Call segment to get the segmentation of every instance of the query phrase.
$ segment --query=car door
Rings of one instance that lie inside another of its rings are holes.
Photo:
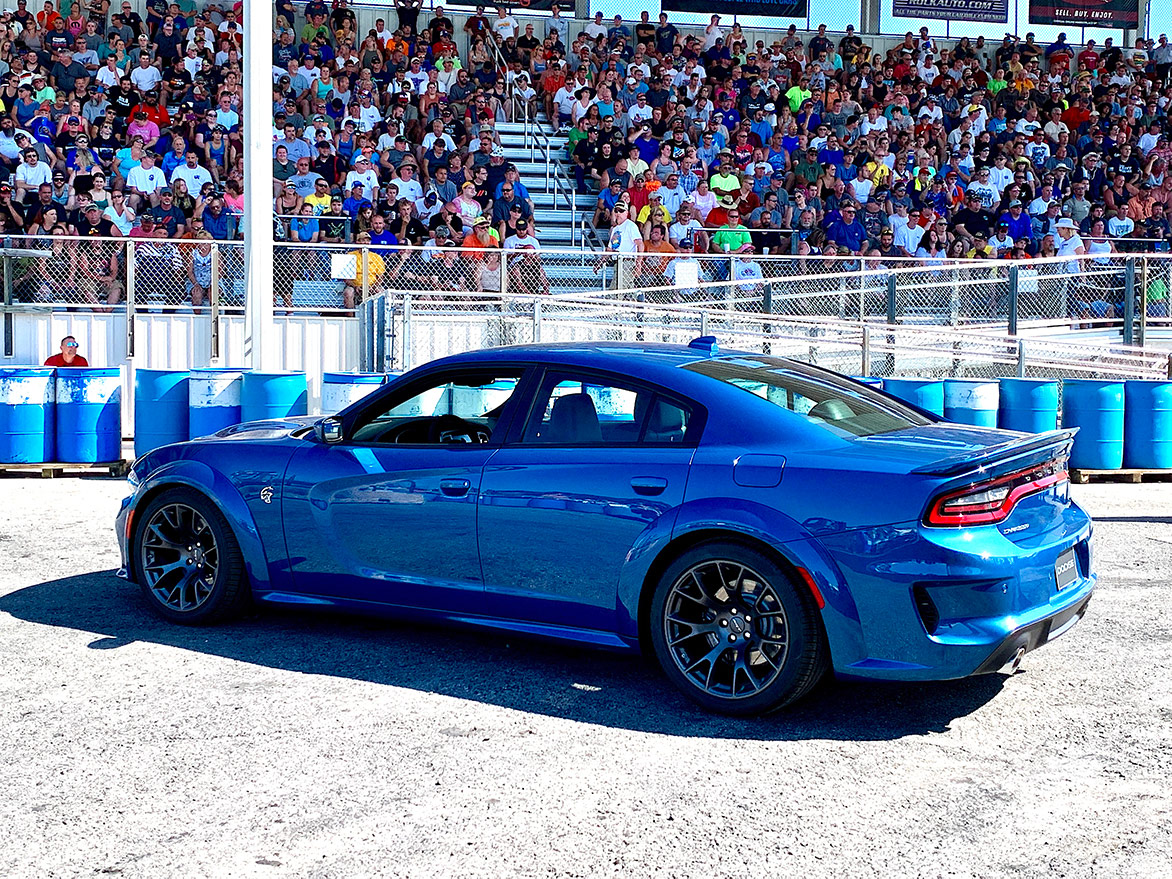
[[[283,520],[295,590],[308,595],[448,610],[475,611],[483,589],[476,530],[476,507],[484,465],[500,445],[500,439],[514,411],[523,369],[481,370],[464,368],[432,374],[401,388],[390,388],[347,429],[342,443],[308,443],[291,460],[284,487]]]
[[[542,378],[526,423],[513,427],[509,441],[486,466],[481,487],[478,531],[489,613],[512,618],[601,630],[615,629],[616,593],[621,567],[634,546],[653,535],[668,535],[684,495],[698,424],[693,418],[695,407],[619,377],[551,370]]]

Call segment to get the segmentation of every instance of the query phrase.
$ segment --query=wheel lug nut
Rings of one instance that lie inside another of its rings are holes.
[[[735,607],[730,609],[731,614],[736,615],[738,612],[736,608]]]
[[[728,639],[730,642],[734,642],[737,640],[737,636],[734,634],[730,634]]]
[[[744,618],[746,623],[747,623],[751,622],[752,618],[748,615],[747,614]]]
[[[723,627],[727,627],[728,623],[726,619],[721,619],[719,624]]]

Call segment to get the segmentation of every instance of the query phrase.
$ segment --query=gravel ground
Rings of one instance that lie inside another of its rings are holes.
[[[705,716],[675,694],[655,670],[636,659],[413,625],[275,614],[213,629],[176,628],[155,619],[132,586],[114,577],[117,560],[111,525],[124,484],[114,479],[0,478],[0,823],[0,876],[575,876],[1172,876],[1172,485],[1077,485],[1073,492],[1097,519],[1098,592],[1087,618],[1059,640],[1028,656],[1019,674],[921,686],[830,684],[787,713],[760,721]]]

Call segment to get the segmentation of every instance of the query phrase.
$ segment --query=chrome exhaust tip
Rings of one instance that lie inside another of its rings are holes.
[[[1026,648],[1022,646],[1017,649],[1017,650],[1011,663],[1009,673],[1013,674],[1017,672],[1026,653]]]

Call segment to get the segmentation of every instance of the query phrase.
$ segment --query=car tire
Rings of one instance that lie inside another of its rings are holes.
[[[152,608],[165,619],[179,624],[204,625],[219,622],[238,614],[247,602],[248,591],[241,551],[232,531],[223,515],[204,495],[187,488],[167,489],[149,501],[138,517],[131,553],[135,576]]]
[[[653,652],[666,675],[683,693],[709,711],[733,715],[760,715],[783,708],[804,696],[818,683],[829,667],[829,653],[817,606],[811,594],[770,556],[749,547],[729,542],[709,542],[687,550],[669,564],[659,580],[651,601],[648,621]]]

